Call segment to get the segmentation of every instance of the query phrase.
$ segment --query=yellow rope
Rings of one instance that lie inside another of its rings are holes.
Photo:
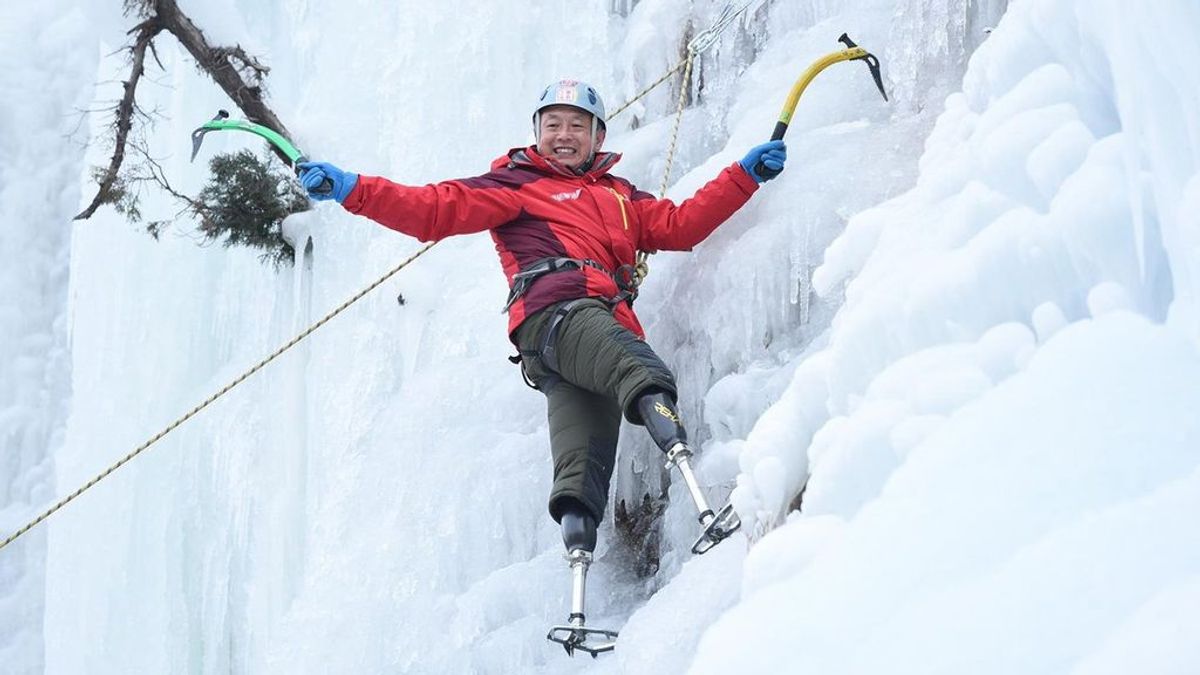
[[[661,77],[653,83],[644,89],[612,113],[608,115],[609,119],[613,118],[617,116],[646,95],[665,81],[672,75],[677,72],[691,61],[690,51],[688,59],[681,61],[669,70]]]
[[[695,51],[689,49],[688,56],[684,62],[685,68],[680,88],[674,123],[669,146],[664,174],[659,193],[659,199],[665,198],[669,184],[682,116],[685,106],[687,94],[690,86],[690,78],[695,56]],[[643,251],[638,251],[635,269],[638,286],[645,278],[649,272],[648,260],[650,253]]]
[[[97,476],[0,543],[0,550],[8,545],[141,453],[179,426],[198,413],[292,347],[397,273],[402,269],[434,246],[436,242],[431,242],[424,247],[291,340],[188,412]]]
[[[690,84],[690,76],[695,56],[690,51],[686,63],[686,67],[680,89],[675,119],[668,151],[666,165],[663,180],[660,188],[659,199],[664,198],[668,187],[673,163],[673,159],[677,145],[678,134]]]

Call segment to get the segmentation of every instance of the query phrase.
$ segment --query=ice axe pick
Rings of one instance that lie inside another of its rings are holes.
[[[309,159],[286,138],[272,129],[246,120],[230,119],[229,114],[226,110],[219,110],[215,117],[192,132],[192,147],[191,162],[196,157],[206,134],[212,131],[227,130],[240,130],[256,134],[269,142],[292,162],[293,169],[298,176],[302,171],[297,165]],[[327,178],[313,192],[320,194],[331,194],[333,190],[332,179]]]

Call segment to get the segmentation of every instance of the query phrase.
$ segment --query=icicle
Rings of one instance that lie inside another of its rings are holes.
[[[806,217],[802,237],[792,248],[789,255],[790,271],[790,305],[799,305],[801,325],[807,324],[809,320],[812,269],[810,248],[811,242],[812,220]]]

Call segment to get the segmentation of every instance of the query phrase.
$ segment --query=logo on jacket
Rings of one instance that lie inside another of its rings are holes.
[[[579,188],[572,192],[564,192],[551,195],[551,198],[560,202],[567,200],[574,200],[579,198],[582,188]]]

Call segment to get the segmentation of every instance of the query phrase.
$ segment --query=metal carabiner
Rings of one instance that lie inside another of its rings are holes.
[[[719,16],[712,26],[696,35],[688,44],[687,48],[692,55],[696,56],[712,47],[719,39],[721,34],[734,19],[760,0],[748,0],[738,9],[734,11],[734,3],[727,3]]]

